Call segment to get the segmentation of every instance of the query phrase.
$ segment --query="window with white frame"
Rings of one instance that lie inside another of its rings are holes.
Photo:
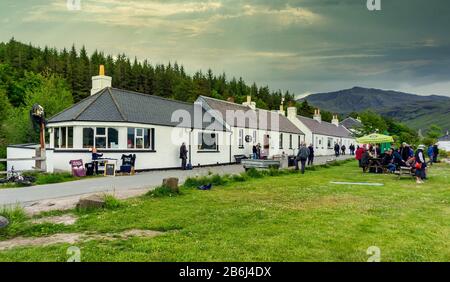
[[[55,127],[57,128],[53,128],[54,136],[54,148],[64,148],[62,149],[69,148],[73,148],[73,127]]]
[[[293,141],[292,137],[293,138],[292,134],[290,134],[289,137],[289,149],[292,149],[294,147],[292,145],[294,144],[292,143]]]
[[[95,147],[98,148],[107,148],[107,136],[106,132],[107,132],[105,127],[98,127],[96,128],[95,129]]]
[[[297,145],[298,149],[301,145],[301,137],[299,134],[298,139],[298,147]]]
[[[327,143],[328,149],[333,149],[334,148],[333,143],[333,138],[328,138]]]
[[[149,149],[154,150],[154,129],[144,128],[128,128],[127,131],[127,148],[132,149]]]
[[[119,148],[118,143],[118,129],[114,128],[100,127],[88,127],[83,129],[83,148],[89,148],[94,147],[104,149],[115,149]],[[71,133],[69,128],[68,131],[68,136],[73,135],[73,130]]]
[[[239,129],[238,144],[238,145],[240,149],[244,148],[244,131],[243,129]]]
[[[203,132],[199,132],[198,135],[198,148],[199,150],[208,151],[217,151],[218,149],[218,137],[216,133]]]

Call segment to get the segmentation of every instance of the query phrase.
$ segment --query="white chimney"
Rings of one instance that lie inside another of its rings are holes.
[[[256,103],[251,101],[251,97],[249,94],[247,97],[247,101],[242,103],[242,105],[250,107],[253,111],[254,110],[256,109]]]
[[[280,109],[279,109],[278,113],[284,116],[287,114],[285,113],[283,105],[280,105]]]
[[[287,115],[288,119],[295,119],[297,116],[297,108],[295,107],[288,107],[287,110]]]
[[[112,83],[112,78],[109,76],[105,76],[105,74],[104,65],[100,65],[99,70],[99,75],[97,76],[92,77],[92,84],[91,95],[93,95],[97,93],[101,90],[108,87],[111,87]]]
[[[333,115],[333,119],[332,119],[331,123],[336,126],[339,126],[339,122],[338,115]]]
[[[316,109],[314,113],[313,119],[319,122],[320,124],[322,120],[321,119],[320,109]]]

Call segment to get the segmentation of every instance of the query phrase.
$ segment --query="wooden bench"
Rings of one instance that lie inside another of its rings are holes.
[[[398,171],[395,173],[398,173],[398,179],[399,179],[404,176],[410,177],[414,177],[414,175],[413,171],[411,167],[400,167]]]

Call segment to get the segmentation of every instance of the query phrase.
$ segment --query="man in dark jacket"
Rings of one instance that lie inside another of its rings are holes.
[[[335,153],[335,156],[338,157],[340,153],[340,147],[338,143],[335,143],[334,149]]]
[[[306,160],[307,161],[309,154],[309,149],[305,146],[307,145],[303,143],[299,149],[299,151],[297,155],[296,168],[296,170],[299,170],[298,164],[299,160],[301,164],[301,171],[303,175],[305,171]]]
[[[182,162],[181,166],[182,170],[186,170],[187,155],[188,151],[186,147],[185,142],[183,142],[180,148],[180,158],[182,161]]]
[[[433,163],[437,163],[439,152],[438,146],[436,143],[433,147]]]
[[[310,144],[309,148],[308,146],[309,152],[308,161],[308,165],[311,165],[312,167],[314,160],[314,149],[313,144]]]

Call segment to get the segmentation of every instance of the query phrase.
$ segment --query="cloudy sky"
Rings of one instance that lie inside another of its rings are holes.
[[[299,94],[331,91],[358,86],[392,89],[421,94],[450,95],[450,0],[381,0],[382,11],[368,11],[365,0],[129,0],[68,0],[81,2],[81,10],[68,9],[66,0],[0,0],[0,41],[7,41],[13,36],[18,40],[40,46],[69,47],[74,43],[79,47],[85,45],[89,52],[97,49],[113,54],[124,53],[141,59],[148,58],[152,63],[180,62],[191,72],[210,68],[217,72],[225,72],[230,76],[242,77],[246,82],[267,85],[272,89],[292,90]]]

